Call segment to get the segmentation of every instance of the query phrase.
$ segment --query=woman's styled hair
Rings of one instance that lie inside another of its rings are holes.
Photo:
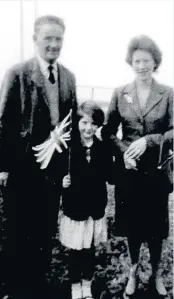
[[[150,53],[152,56],[154,60],[155,64],[154,71],[156,71],[160,65],[162,60],[162,55],[161,51],[158,46],[152,39],[145,35],[141,35],[139,36],[133,37],[130,41],[128,45],[127,53],[126,58],[126,62],[130,65],[132,65],[132,61],[133,53],[137,50],[144,50]]]
[[[93,119],[95,125],[99,126],[98,127],[102,126],[104,121],[105,117],[103,110],[99,107],[100,106],[93,101],[91,100],[87,101],[86,101],[79,105],[77,112],[79,119],[80,120],[84,115],[85,114],[89,116]]]
[[[64,21],[60,18],[56,16],[52,15],[46,15],[42,16],[36,19],[34,25],[34,30],[36,34],[39,30],[40,26],[44,25],[45,24],[55,24],[61,26],[63,30],[64,33],[65,29],[65,26]]]

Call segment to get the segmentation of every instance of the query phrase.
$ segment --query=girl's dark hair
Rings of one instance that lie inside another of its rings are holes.
[[[77,112],[77,114],[79,118],[79,120],[86,114],[90,116],[93,120],[95,125],[97,125],[99,127],[103,125],[104,119],[105,118],[103,110],[99,107],[100,106],[93,101],[91,100],[87,101],[86,101],[79,105]]]

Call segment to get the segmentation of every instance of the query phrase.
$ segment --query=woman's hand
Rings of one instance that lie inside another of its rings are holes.
[[[70,175],[69,174],[67,175],[63,178],[63,188],[68,188],[70,186],[71,182]]]
[[[126,151],[125,154],[126,159],[134,159],[136,160],[140,158],[141,156],[145,151],[147,147],[147,143],[145,138],[143,137],[139,139],[131,143],[131,144]]]
[[[125,168],[128,169],[132,169],[137,170],[136,165],[137,167],[136,163],[137,162],[133,159],[127,157],[126,153],[125,152],[123,157],[124,159]]]

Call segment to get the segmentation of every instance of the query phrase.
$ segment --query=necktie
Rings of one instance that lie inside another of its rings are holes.
[[[54,84],[55,82],[55,80],[53,72],[53,67],[51,64],[48,68],[49,72],[50,72],[49,77],[50,78],[48,78],[51,83]]]

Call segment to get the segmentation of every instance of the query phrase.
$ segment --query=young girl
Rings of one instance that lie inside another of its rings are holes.
[[[96,103],[92,101],[87,101],[80,105],[78,110],[79,122],[78,121],[79,136],[72,145],[71,152],[70,175],[68,174],[64,177],[63,182],[64,191],[63,200],[63,210],[64,214],[61,220],[60,227],[60,240],[63,245],[71,249],[69,255],[69,273],[71,284],[72,299],[93,298],[91,292],[91,281],[93,276],[94,266],[94,252],[93,248],[101,242],[107,242],[107,231],[105,217],[105,209],[107,202],[107,196],[106,181],[111,182],[109,178],[111,174],[112,158],[108,145],[103,142],[99,141],[95,135],[97,128],[103,124],[104,118],[104,113]]]

